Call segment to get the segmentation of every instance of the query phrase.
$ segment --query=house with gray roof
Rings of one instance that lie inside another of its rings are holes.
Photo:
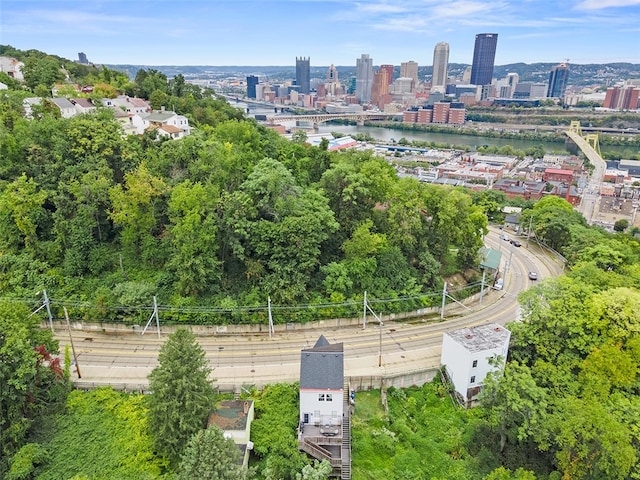
[[[168,111],[163,108],[160,110],[154,110],[149,113],[140,115],[147,125],[146,130],[149,131],[156,130],[158,134],[176,139],[189,135],[191,129],[187,118],[172,111]]]
[[[327,460],[332,466],[332,476],[347,480],[351,479],[350,410],[349,389],[345,386],[344,371],[344,355],[342,343],[331,344],[322,334],[312,348],[306,348],[301,351],[300,378],[300,386],[299,449],[319,460]]]
[[[78,113],[75,106],[72,102],[65,98],[61,97],[56,97],[54,98],[48,99],[57,106],[61,113],[62,118],[70,118],[74,116]]]

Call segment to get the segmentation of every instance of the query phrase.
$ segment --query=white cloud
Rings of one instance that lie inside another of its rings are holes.
[[[633,6],[640,5],[640,0],[584,0],[575,6],[576,9],[593,10],[600,10],[609,8],[624,7],[628,7]]]

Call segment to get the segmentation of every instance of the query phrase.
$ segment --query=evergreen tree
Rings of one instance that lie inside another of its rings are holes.
[[[186,329],[178,329],[175,333],[171,334],[161,348],[159,354],[159,366],[154,369],[149,376],[150,386],[153,392],[149,400],[149,424],[154,440],[155,447],[169,458],[171,462],[177,462],[185,445],[194,434],[204,428],[208,413],[211,411],[214,399],[214,389],[209,378],[211,371],[203,349],[197,342],[195,336]]]
[[[246,474],[238,463],[240,452],[232,440],[224,437],[222,431],[215,425],[207,429],[198,431],[191,439],[186,447],[182,456],[177,479],[182,480],[198,479],[203,480],[242,480],[246,478]]]

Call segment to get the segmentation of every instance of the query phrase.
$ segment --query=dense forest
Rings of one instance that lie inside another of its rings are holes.
[[[45,103],[29,121],[23,117],[20,100],[31,93],[13,89],[0,97],[0,251],[0,295],[26,299],[44,288],[60,305],[65,302],[75,316],[90,320],[112,320],[131,316],[130,307],[149,306],[154,295],[169,308],[163,317],[168,321],[209,322],[264,322],[263,317],[234,307],[265,304],[268,295],[278,305],[325,305],[324,315],[351,315],[351,300],[362,297],[365,290],[372,299],[408,299],[388,304],[386,311],[413,309],[431,303],[430,293],[440,289],[442,276],[474,268],[487,224],[485,212],[462,190],[420,184],[416,180],[398,178],[390,165],[368,152],[328,152],[325,144],[314,148],[301,141],[291,142],[243,115],[210,92],[195,92],[179,78],[168,80],[156,71],[140,71],[132,85],[123,87],[160,105],[172,105],[196,126],[191,135],[173,142],[147,133],[141,136],[124,136],[110,109],[101,107],[94,113],[63,119]],[[318,318],[318,309],[295,311],[280,321]],[[104,69],[93,73],[105,79],[120,78]],[[224,310],[198,310],[202,307],[216,307]]]

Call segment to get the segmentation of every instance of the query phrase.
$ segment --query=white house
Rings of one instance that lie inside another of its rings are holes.
[[[53,97],[55,98],[48,99],[58,107],[61,113],[62,118],[70,118],[74,116],[78,113],[73,103],[65,98],[59,97]]]
[[[207,426],[216,425],[223,431],[224,437],[232,439],[241,452],[241,462],[245,469],[248,465],[249,453],[253,446],[250,440],[250,433],[251,423],[254,418],[254,404],[252,400],[225,400],[218,403],[214,412],[210,414]]]
[[[504,368],[508,351],[510,336],[510,331],[495,323],[466,328],[444,333],[442,346],[441,361],[448,377],[452,383],[459,401],[469,408],[477,400],[487,374],[495,370]]]
[[[23,66],[24,68],[24,63],[12,57],[0,56],[0,71],[7,73],[9,77],[13,78],[19,81],[24,81],[24,77],[22,71]]]
[[[301,350],[300,379],[300,409],[298,439],[298,449],[321,461],[326,459],[332,466],[332,476],[347,480],[351,478],[351,439],[349,393],[344,381],[344,355],[342,343],[330,344],[322,334],[313,347]]]
[[[300,381],[300,423],[321,426],[339,426],[342,422],[344,407],[343,403],[344,385],[344,364],[343,343],[331,344],[321,335],[313,348],[301,350]]]
[[[190,134],[191,127],[189,125],[187,118],[172,111],[168,111],[163,109],[159,110],[155,110],[147,114],[142,114],[141,117],[148,125],[147,130],[157,130],[159,134],[169,136],[176,139]]]

